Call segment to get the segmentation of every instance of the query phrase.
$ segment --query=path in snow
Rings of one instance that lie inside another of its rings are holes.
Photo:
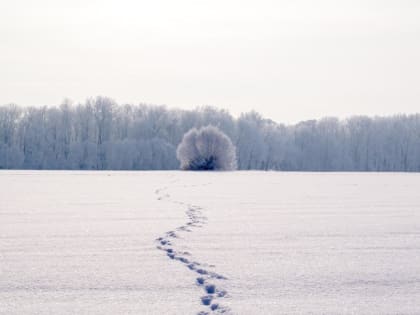
[[[158,200],[164,200],[172,203],[181,205],[187,208],[186,213],[188,220],[185,224],[178,227],[174,230],[168,231],[162,236],[156,239],[157,244],[157,248],[165,253],[169,259],[178,261],[197,274],[196,282],[197,286],[204,290],[204,295],[200,297],[201,304],[208,307],[205,311],[201,311],[196,315],[204,315],[212,313],[225,313],[230,312],[229,308],[221,305],[218,299],[228,297],[226,290],[221,289],[215,285],[214,280],[227,280],[226,277],[211,270],[215,266],[205,263],[201,263],[194,260],[190,252],[183,250],[176,245],[176,240],[181,237],[181,233],[189,233],[198,228],[203,228],[207,223],[208,219],[202,212],[203,208],[193,204],[172,200],[168,192],[168,187],[164,187],[155,191],[156,195],[158,196]]]
[[[420,174],[252,172],[134,172],[0,171],[0,314],[15,315],[72,315],[113,314],[136,315],[216,314],[223,311],[222,306],[239,315],[320,314],[393,314],[420,315]],[[229,297],[218,297],[217,292],[229,292]],[[216,271],[230,280],[216,279]],[[219,309],[211,310],[212,304],[220,304]],[[217,268],[204,264],[212,262]]]

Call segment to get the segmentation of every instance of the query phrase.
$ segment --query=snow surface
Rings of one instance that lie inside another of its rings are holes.
[[[0,176],[0,314],[207,314],[381,314],[420,314],[420,174],[379,173],[174,172],[121,172],[1,171]]]

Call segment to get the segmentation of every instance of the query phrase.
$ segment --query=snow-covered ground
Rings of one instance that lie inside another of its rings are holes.
[[[200,314],[308,314],[420,314],[420,174],[225,172],[97,172],[1,171],[0,176],[0,314]]]

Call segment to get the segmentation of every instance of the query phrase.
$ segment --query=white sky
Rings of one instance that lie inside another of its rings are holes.
[[[193,108],[199,105],[212,105],[228,109],[234,114],[253,109],[272,119],[282,122],[292,122],[325,116],[346,116],[354,114],[383,115],[406,112],[420,112],[420,1],[416,0],[292,0],[288,1],[170,0],[118,0],[76,0],[70,1],[48,0],[0,0],[0,104],[15,103],[22,105],[57,105],[66,97],[78,102],[90,96],[103,95],[112,97],[118,102],[165,104],[185,108]]]

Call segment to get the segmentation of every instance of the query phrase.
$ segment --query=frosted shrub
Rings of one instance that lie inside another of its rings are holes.
[[[216,127],[210,125],[199,129],[194,128],[190,130],[184,135],[182,140],[177,149],[177,157],[181,164],[181,169],[186,170],[235,170],[237,166],[236,161],[236,149],[227,135],[226,135]]]

